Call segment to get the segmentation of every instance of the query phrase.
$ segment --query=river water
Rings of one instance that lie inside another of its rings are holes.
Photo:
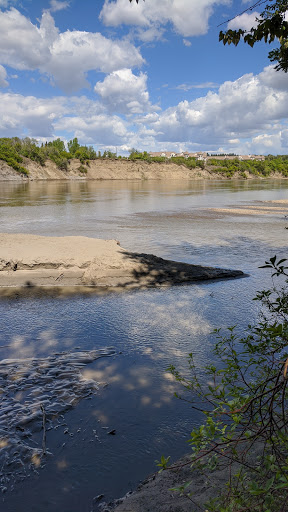
[[[8,469],[0,481],[3,491],[0,506],[2,512],[89,512],[98,510],[95,497],[103,494],[106,501],[123,495],[156,469],[155,462],[163,454],[175,460],[187,451],[187,437],[200,420],[187,403],[174,398],[175,385],[165,371],[170,363],[187,373],[186,356],[193,351],[200,374],[204,364],[211,361],[211,351],[214,343],[213,328],[237,325],[240,332],[257,318],[259,304],[252,300],[257,290],[271,286],[270,271],[258,267],[275,254],[280,257],[287,257],[287,237],[288,181],[213,181],[173,182],[40,182],[0,184],[0,212],[1,232],[37,234],[51,236],[77,235],[118,240],[126,250],[156,254],[161,257],[191,263],[243,270],[249,276],[240,279],[193,284],[165,288],[89,297],[0,299],[0,359],[9,359],[19,373],[23,359],[33,358],[33,365],[59,365],[59,357],[69,359],[71,377],[78,391],[82,377],[100,382],[99,390],[85,398],[85,389],[71,410],[63,412],[47,424],[46,442],[47,454],[42,460],[42,467],[35,458],[28,468]],[[43,432],[33,428],[25,442],[41,451]],[[100,350],[104,356],[79,366],[74,357]],[[28,399],[23,379],[14,377],[26,408]],[[39,378],[35,386],[47,392],[47,377],[45,382]],[[20,438],[16,438],[15,456],[19,455]],[[6,391],[11,393],[15,386],[12,380]]]

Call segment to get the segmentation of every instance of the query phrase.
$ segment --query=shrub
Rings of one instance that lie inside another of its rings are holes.
[[[288,410],[287,406],[288,362],[288,296],[286,279],[284,286],[259,292],[255,299],[261,302],[263,309],[258,323],[254,326],[248,326],[247,334],[239,338],[235,332],[235,327],[228,328],[228,335],[223,336],[219,330],[214,331],[217,341],[214,351],[213,364],[205,366],[205,372],[208,382],[206,387],[198,377],[192,354],[189,355],[190,379],[185,378],[172,366],[168,369],[192,396],[189,400],[193,408],[204,413],[206,419],[203,425],[192,431],[189,441],[192,451],[190,464],[192,468],[199,468],[205,473],[217,468],[227,467],[227,483],[223,493],[207,504],[210,512],[278,512],[287,510],[288,486]],[[263,265],[274,270],[273,276],[288,276],[284,258],[276,263],[276,255]],[[188,484],[177,489],[191,498]],[[164,456],[159,464],[163,469],[169,466]]]

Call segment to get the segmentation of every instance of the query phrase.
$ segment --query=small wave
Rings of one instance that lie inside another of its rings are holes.
[[[46,451],[41,446],[41,441],[35,442],[35,433],[53,428],[61,415],[68,410],[76,406],[80,400],[93,394],[99,389],[99,383],[94,380],[85,379],[81,373],[81,368],[101,357],[114,355],[115,351],[111,348],[97,350],[73,352],[61,352],[45,358],[7,359],[0,361],[0,471],[0,490],[4,492],[13,488],[17,481],[24,478],[41,466],[43,457]]]

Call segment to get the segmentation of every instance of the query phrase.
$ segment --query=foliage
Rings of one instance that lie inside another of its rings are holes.
[[[279,70],[288,71],[288,23],[285,19],[285,16],[288,9],[288,0],[277,0],[273,3],[269,0],[259,19],[257,19],[257,26],[248,31],[242,29],[236,30],[229,29],[226,32],[220,31],[219,36],[219,40],[228,45],[234,44],[236,47],[241,39],[252,47],[258,42],[264,40],[265,42],[270,44],[276,40],[279,41],[279,47],[270,51],[268,55],[270,60],[277,63],[274,69]],[[259,0],[253,7],[255,7],[263,2]]]
[[[82,166],[89,166],[91,160],[100,159],[125,159],[126,157],[119,157],[112,151],[96,152],[92,146],[81,146],[76,138],[69,141],[68,146],[69,151],[66,150],[65,144],[60,138],[47,142],[43,143],[39,146],[37,140],[28,138],[21,139],[17,137],[0,139],[0,159],[4,160],[16,170],[21,173],[28,174],[28,170],[19,164],[23,163],[23,157],[28,158],[44,166],[47,160],[52,160],[61,170],[68,171],[70,159],[75,158],[79,159]],[[280,155],[276,156],[270,155],[266,157],[264,162],[255,160],[249,160],[241,161],[236,157],[232,159],[217,159],[210,156],[206,162],[192,157],[187,158],[183,157],[174,157],[170,159],[160,156],[153,157],[146,151],[142,152],[133,148],[130,152],[128,159],[133,161],[140,160],[149,163],[167,163],[172,162],[178,165],[182,165],[190,169],[203,168],[207,168],[209,172],[223,175],[227,177],[232,177],[237,173],[244,178],[246,178],[246,171],[257,176],[268,176],[273,173],[277,172],[288,178],[288,155]]]
[[[282,286],[259,292],[255,299],[261,302],[263,309],[258,323],[254,326],[248,326],[247,334],[239,339],[234,327],[228,328],[228,335],[223,336],[219,330],[214,331],[217,341],[214,351],[213,364],[207,365],[205,369],[207,385],[203,384],[203,378],[199,379],[193,358],[193,354],[189,354],[190,379],[185,378],[172,366],[168,369],[192,396],[189,400],[193,408],[203,413],[206,419],[203,425],[192,431],[189,441],[192,451],[190,464],[192,468],[199,468],[206,474],[217,468],[227,468],[227,484],[225,490],[208,504],[209,512],[283,512],[287,510],[288,487],[288,393],[287,389],[288,377],[288,322],[287,259],[282,259],[277,262],[275,256],[264,264],[264,268],[273,268],[273,275],[283,280]],[[177,490],[191,498],[189,483]],[[159,467],[167,468],[168,460],[163,457]]]
[[[18,172],[27,176],[29,173],[27,169],[19,164],[23,162],[22,158],[17,151],[12,142],[11,144],[11,139],[5,138],[0,138],[0,159],[6,162],[10,166]]]
[[[183,165],[189,169],[206,168],[209,172],[223,175],[227,177],[233,177],[235,173],[240,174],[241,178],[246,178],[246,172],[256,176],[267,177],[273,173],[277,172],[281,174],[285,177],[288,177],[288,156],[284,155],[280,156],[274,156],[270,155],[264,159],[266,161],[250,160],[243,161],[236,157],[232,159],[218,159],[211,157],[208,158],[206,162],[203,160],[199,160],[193,157],[173,157],[170,159],[160,156],[151,156],[146,151],[141,152],[133,148],[130,152],[129,159],[133,161],[139,160],[148,162],[149,163],[163,163],[172,162],[178,165]]]
[[[77,138],[73,138],[75,139],[69,141],[67,145],[68,147],[69,153],[73,156],[75,155],[76,151],[80,149],[80,145]]]
[[[28,174],[28,170],[18,164],[23,162],[23,157],[28,158],[38,163],[43,166],[48,159],[54,162],[62,170],[68,171],[68,165],[71,158],[78,158],[82,164],[89,165],[89,161],[97,158],[96,152],[92,146],[81,146],[76,138],[68,142],[68,147],[69,151],[66,150],[65,143],[59,138],[48,142],[42,143],[40,147],[37,140],[32,138],[27,137],[23,139],[16,137],[11,138],[4,138],[0,139],[0,159],[5,161],[16,170],[24,174]],[[100,151],[98,157],[102,159]]]
[[[223,174],[231,178],[236,172],[245,178],[246,177],[245,172],[248,172],[253,175],[267,177],[273,173],[277,172],[281,174],[285,177],[288,177],[288,160],[285,155],[283,156],[275,156],[269,155],[264,161],[252,160],[246,160],[242,161],[237,158],[233,159],[219,160],[212,157],[208,161],[208,165],[213,166],[212,172]]]

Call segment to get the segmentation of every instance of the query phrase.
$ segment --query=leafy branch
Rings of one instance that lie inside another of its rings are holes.
[[[271,62],[277,62],[275,69],[278,70],[288,71],[288,23],[286,20],[286,13],[288,9],[288,0],[277,0],[272,5],[270,0],[261,14],[260,18],[256,18],[257,26],[247,31],[242,29],[236,30],[228,29],[226,32],[220,31],[219,36],[219,41],[222,41],[224,45],[229,44],[237,46],[241,39],[251,47],[260,41],[270,44],[276,40],[280,43],[278,48],[270,51],[268,55]]]
[[[259,291],[255,299],[262,303],[262,311],[258,323],[254,326],[249,325],[245,336],[239,338],[234,327],[229,328],[227,334],[223,335],[219,329],[215,330],[216,343],[214,351],[214,358],[216,362],[205,367],[206,384],[199,378],[193,355],[189,353],[190,378],[184,377],[172,364],[169,370],[184,389],[184,399],[204,414],[205,422],[191,433],[189,441],[191,452],[189,463],[192,469],[197,468],[209,476],[213,470],[226,468],[228,482],[220,494],[208,503],[209,512],[283,512],[287,510],[288,488],[288,350],[288,311],[287,272],[286,259],[277,260],[276,256],[265,262],[262,268],[272,268],[274,277],[284,276],[285,282],[284,288]],[[190,498],[189,481],[177,491]],[[164,457],[158,465],[167,468],[169,460]]]

